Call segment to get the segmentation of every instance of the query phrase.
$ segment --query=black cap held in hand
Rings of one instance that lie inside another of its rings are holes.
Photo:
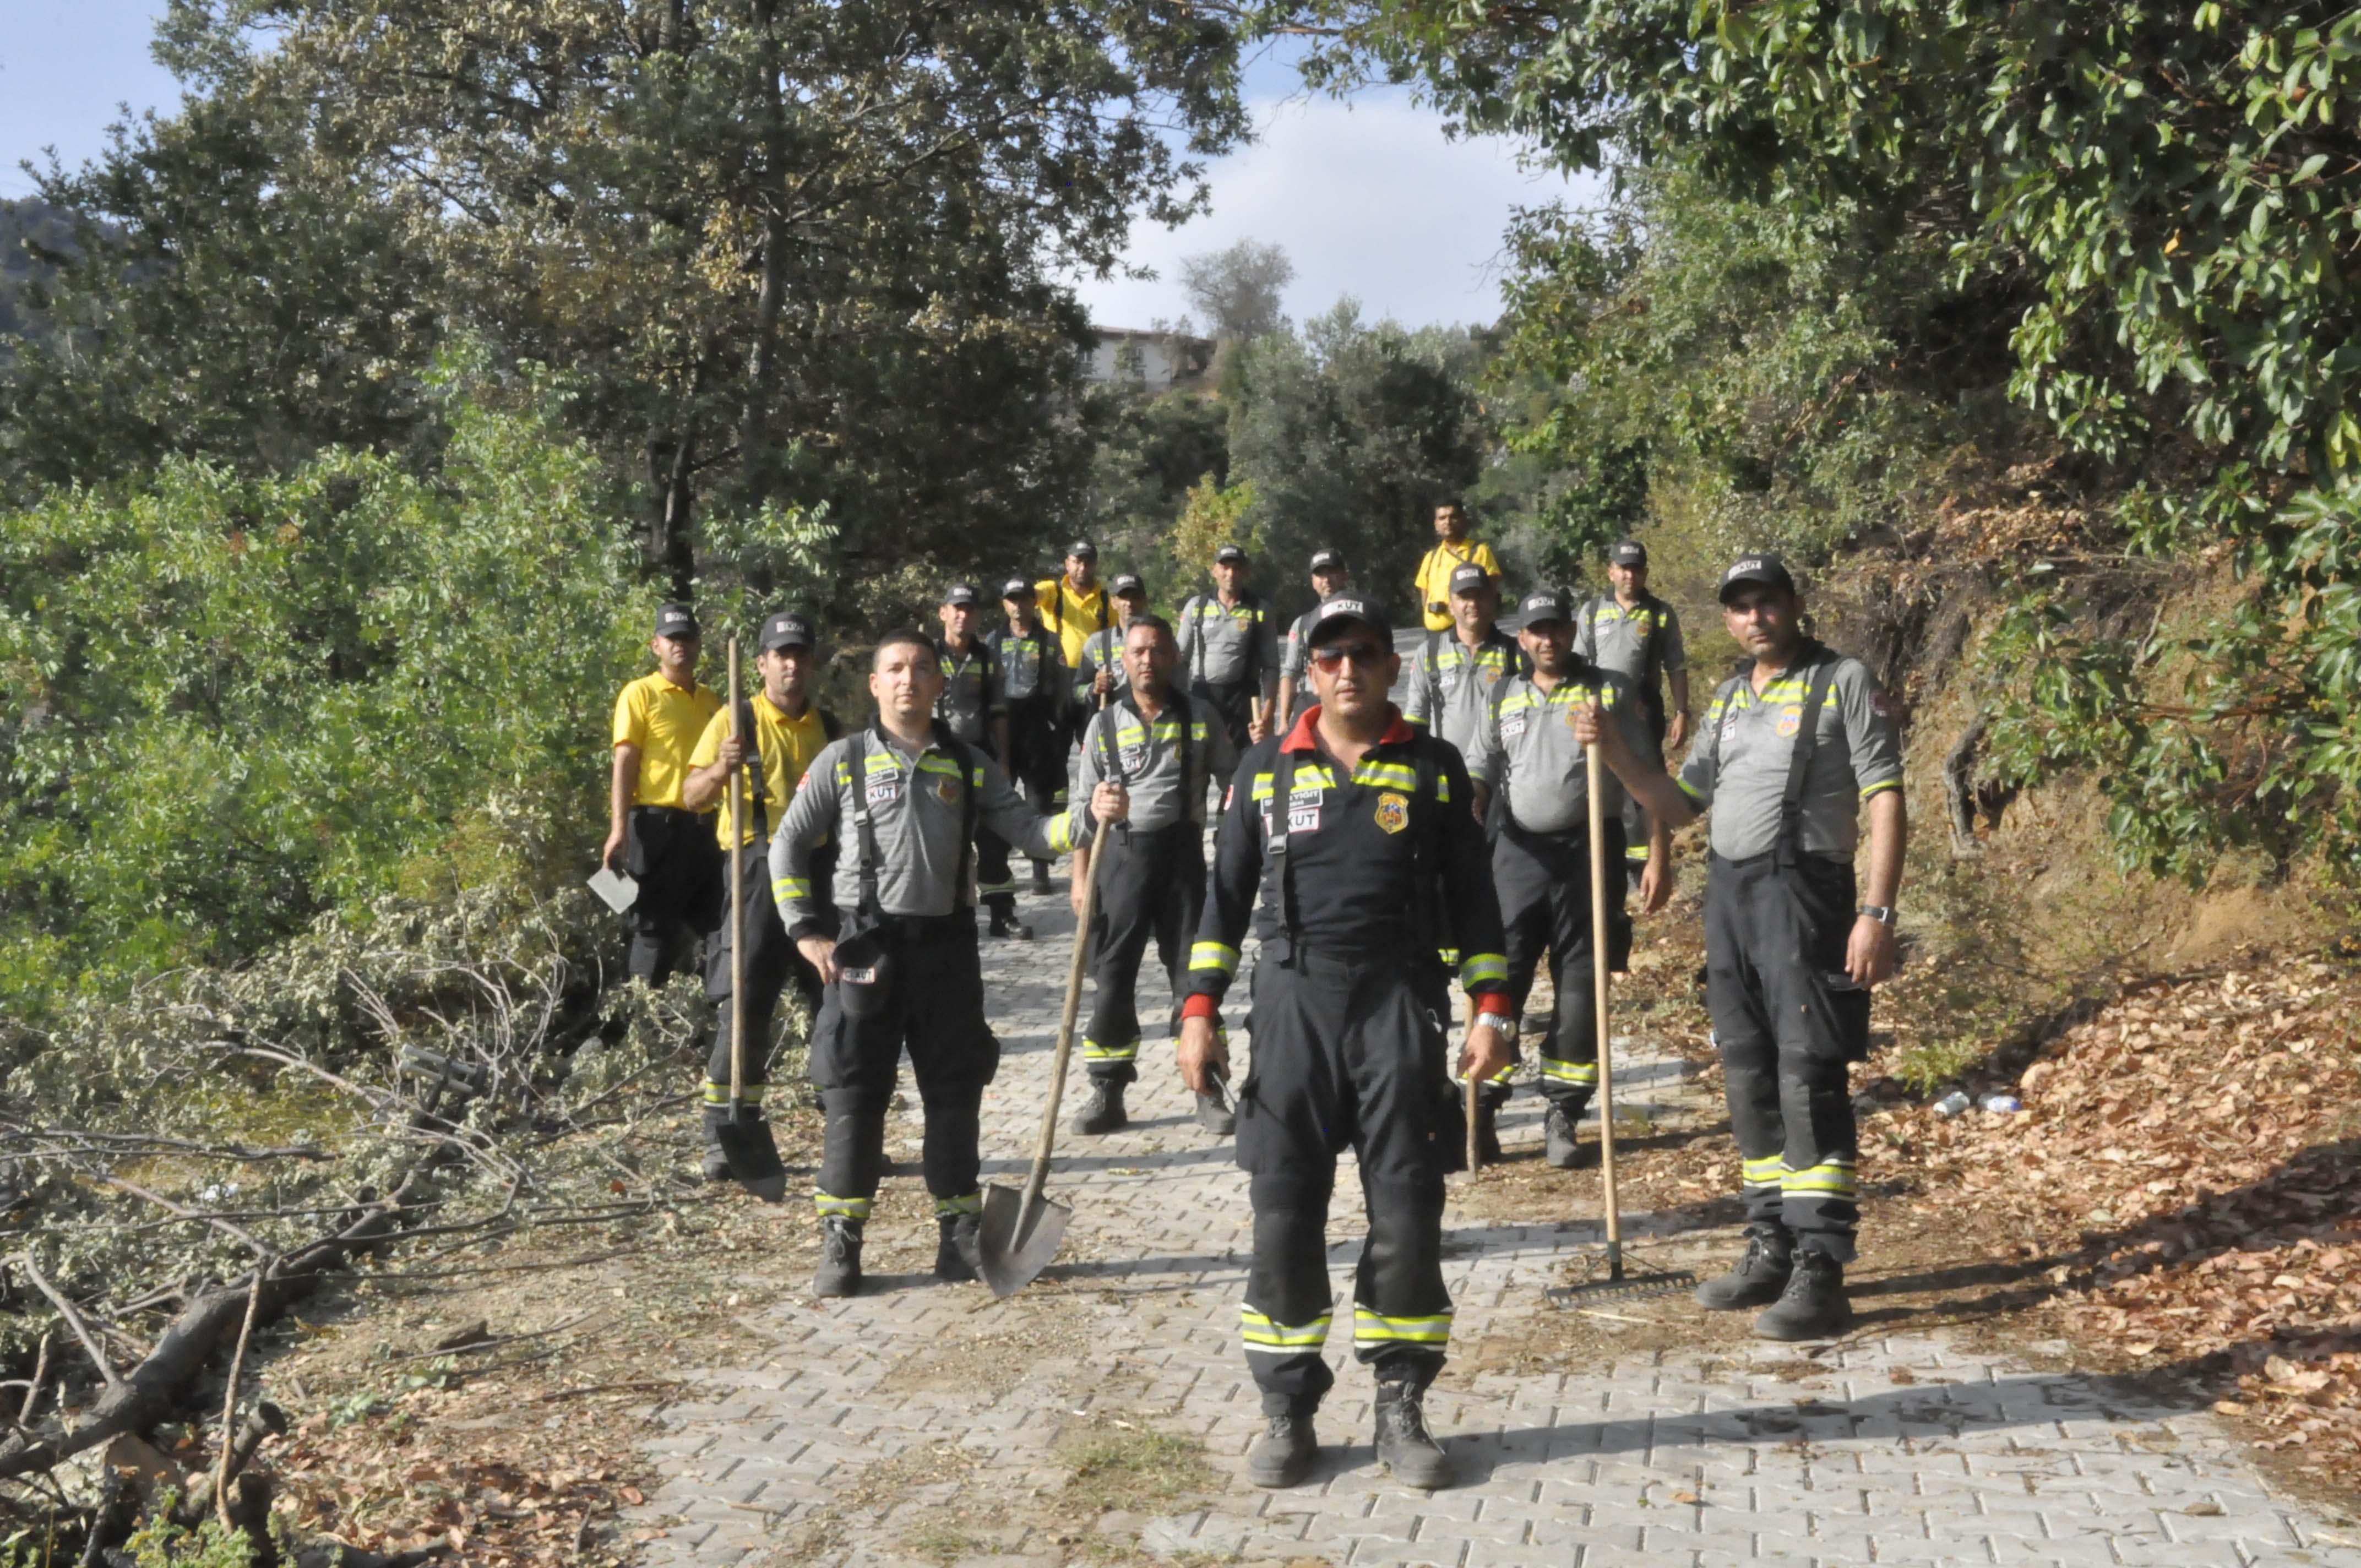
[[[816,645],[817,640],[814,629],[809,621],[793,612],[780,612],[769,616],[762,625],[759,646],[763,652],[793,647],[809,648]]]
[[[1750,585],[1761,585],[1775,587],[1793,595],[1796,590],[1795,580],[1781,557],[1766,553],[1744,555],[1736,560],[1722,576],[1719,598],[1727,603],[1733,590]]]
[[[660,607],[655,619],[653,636],[675,640],[680,640],[699,635],[699,627],[691,605],[681,602],[667,602]]]

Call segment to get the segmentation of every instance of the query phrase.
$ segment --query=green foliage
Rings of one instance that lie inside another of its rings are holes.
[[[215,1519],[207,1516],[192,1530],[173,1522],[168,1500],[150,1509],[137,1530],[124,1541],[121,1551],[138,1568],[251,1568],[257,1554],[253,1541],[242,1530],[225,1527]]]
[[[1345,549],[1358,582],[1374,593],[1400,596],[1431,537],[1434,501],[1474,487],[1490,444],[1490,430],[1474,384],[1484,349],[1468,333],[1456,329],[1406,330],[1390,322],[1367,325],[1348,298],[1296,331],[1281,329],[1240,346],[1227,360],[1222,391],[1229,410],[1230,484],[1251,484],[1254,500],[1243,521],[1266,564],[1262,587],[1276,593],[1286,614],[1309,605],[1300,576],[1312,551],[1331,544]]]
[[[1097,541],[1106,560],[1135,564],[1146,576],[1152,600],[1175,608],[1202,574],[1202,560],[1176,551],[1170,536],[1191,488],[1208,476],[1218,487],[1228,472],[1227,411],[1217,397],[1186,390],[1152,395],[1137,387],[1118,385],[1093,389],[1083,407],[1093,449],[1092,466],[1072,531]]]
[[[2361,157],[2348,112],[2361,85],[2361,11],[2281,0],[2213,0],[2187,8],[2132,0],[1978,7],[1906,0],[1689,5],[1686,0],[1566,0],[1485,9],[1431,0],[1318,0],[1270,7],[1270,19],[1334,28],[1312,74],[1334,85],[1372,71],[1419,80],[1469,126],[1521,131],[1566,165],[1601,167],[1609,148],[1759,217],[1775,250],[1824,249],[1837,289],[1806,287],[1791,323],[1807,332],[1761,352],[1776,411],[1839,411],[1865,393],[1846,366],[1895,369],[1918,396],[1999,384],[2072,450],[2091,503],[2116,502],[2129,541],[2211,565],[2224,545],[2246,587],[2235,598],[2180,615],[2159,658],[2136,627],[2030,611],[1998,640],[1993,678],[2015,685],[2007,728],[2012,768],[2096,767],[2130,858],[2196,878],[2225,845],[2319,846],[2347,873],[2358,872],[2348,568],[2361,543],[2361,366],[2348,255],[2361,224]],[[1830,506],[1826,545],[1877,507],[1880,449],[1940,454],[1939,395],[1847,422],[1869,439],[1800,430],[1797,455],[1821,472],[1787,510]],[[1618,298],[1611,269],[1580,257],[1541,269],[1572,300]],[[1543,342],[1595,343],[1599,317],[1543,301],[1527,314]],[[1971,417],[1964,432],[2004,464],[2015,455],[2004,425]],[[2079,608],[2064,581],[2031,587]],[[1652,224],[1682,220],[1642,197]],[[1932,287],[1927,266],[1939,257],[1949,286]],[[1901,475],[1905,505],[1924,465]]]
[[[60,491],[0,526],[0,667],[19,696],[0,729],[0,982],[18,997],[82,971],[119,979],[183,964],[234,962],[336,906],[359,907],[388,892],[442,898],[517,868],[544,886],[566,881],[601,817],[605,725],[616,685],[639,669],[651,594],[637,584],[631,549],[610,524],[608,486],[588,449],[552,428],[553,413],[498,413],[453,393],[443,410],[452,434],[439,477],[430,484],[385,458],[333,451],[284,476],[245,476],[201,460],[170,460],[151,486],[118,493]]]

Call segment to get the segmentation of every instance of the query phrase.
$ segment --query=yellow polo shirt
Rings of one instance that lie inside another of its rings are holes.
[[[1078,591],[1060,575],[1035,584],[1037,609],[1045,629],[1060,637],[1065,666],[1071,671],[1078,667],[1087,641],[1093,632],[1115,625],[1114,610],[1104,580],[1087,595]]]
[[[750,704],[761,762],[760,774],[764,809],[760,817],[774,831],[785,817],[803,774],[828,740],[817,707],[808,703],[801,718],[790,719],[772,704],[765,694],[758,692]],[[708,767],[718,760],[730,726],[726,709],[713,714],[690,757],[691,770]],[[717,839],[725,850],[731,845],[728,789],[724,789],[717,817]],[[737,839],[741,845],[755,841],[757,815],[750,812],[750,819]]]
[[[632,744],[640,750],[640,768],[632,799],[636,806],[684,808],[683,793],[691,753],[707,725],[722,705],[719,695],[700,684],[688,690],[673,685],[657,672],[627,684],[618,696],[613,720],[613,745]]]
[[[1439,542],[1423,557],[1415,578],[1418,605],[1427,630],[1448,630],[1455,623],[1449,613],[1436,614],[1432,607],[1436,604],[1449,605],[1449,583],[1452,573],[1464,562],[1481,565],[1495,580],[1502,576],[1499,562],[1488,543],[1464,539],[1455,545]]]

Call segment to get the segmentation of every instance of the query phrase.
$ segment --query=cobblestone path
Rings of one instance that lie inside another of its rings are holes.
[[[2361,1548],[2267,1491],[2235,1443],[2204,1410],[2129,1402],[2097,1379],[2031,1369],[1931,1337],[1858,1337],[1832,1350],[1763,1345],[1731,1354],[1636,1354],[1611,1366],[1543,1377],[1450,1368],[1428,1407],[1466,1481],[1432,1496],[1400,1487],[1376,1471],[1368,1444],[1370,1384],[1341,1334],[1329,1346],[1341,1380],[1319,1418],[1323,1460],[1311,1483],[1281,1494],[1248,1489],[1236,1474],[1260,1422],[1235,1336],[1248,1234],[1244,1178],[1194,1122],[1162,1047],[1148,1047],[1129,1131],[1082,1146],[1068,1139],[1052,1187],[1075,1211],[1060,1265],[1010,1303],[930,1278],[933,1224],[917,1202],[884,1203],[871,1229],[869,1291],[851,1302],[798,1298],[746,1322],[769,1350],[695,1374],[698,1395],[660,1409],[663,1487],[638,1514],[651,1565],[721,1568],[764,1563],[1032,1565],[1158,1562],[1718,1568],[1732,1563],[2361,1566]],[[1020,1180],[1045,1085],[1071,919],[1028,898],[1041,941],[985,948],[1004,1068],[985,1107],[986,1180]],[[1446,1223],[1458,1344],[1511,1337],[1536,1317],[1565,1249],[1598,1239],[1590,1223],[1504,1225],[1470,1221],[1455,1200]],[[1212,1484],[1153,1509],[1111,1511],[1078,1527],[1053,1507],[1077,1436],[1152,1432],[1201,1439]],[[1341,1172],[1330,1259],[1344,1304],[1360,1237],[1357,1185]],[[1621,1074],[1627,1104],[1677,1095],[1679,1075],[1638,1044]],[[917,1190],[915,1111],[895,1124],[888,1190]],[[1510,1149],[1540,1141],[1535,1103],[1521,1094],[1503,1121]],[[1728,1234],[1667,1242],[1676,1262],[1702,1264],[1731,1250]],[[807,1271],[808,1250],[774,1266]]]

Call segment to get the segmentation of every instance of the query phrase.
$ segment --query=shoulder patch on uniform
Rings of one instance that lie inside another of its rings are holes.
[[[1407,826],[1409,818],[1409,801],[1404,795],[1389,791],[1380,794],[1376,806],[1375,820],[1381,829],[1389,834],[1400,833]]]

